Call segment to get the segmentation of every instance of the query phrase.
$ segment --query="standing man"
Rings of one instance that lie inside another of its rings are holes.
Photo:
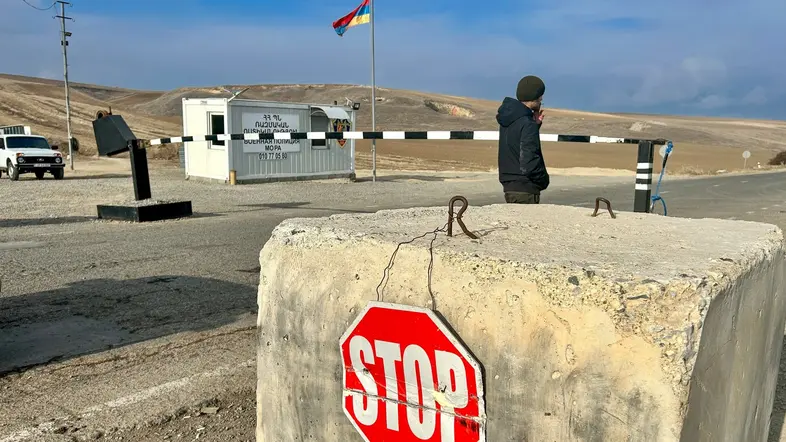
[[[503,188],[506,203],[535,204],[540,203],[540,193],[549,186],[550,178],[542,155],[539,130],[543,117],[541,110],[542,98],[545,91],[545,83],[537,76],[526,76],[519,81],[516,93],[516,99],[506,97],[499,108],[496,119],[500,126],[498,160],[499,180]]]

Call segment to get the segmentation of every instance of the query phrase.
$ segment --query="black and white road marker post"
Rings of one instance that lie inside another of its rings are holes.
[[[654,146],[652,141],[643,140],[638,143],[638,149],[636,173],[634,203],[634,212],[649,213],[652,185],[652,179],[654,163]]]

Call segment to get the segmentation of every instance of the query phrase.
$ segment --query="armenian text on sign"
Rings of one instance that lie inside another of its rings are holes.
[[[242,114],[242,127],[243,133],[280,133],[284,132],[289,133],[300,132],[300,116],[296,114],[286,113],[258,112],[246,112]],[[243,153],[300,152],[301,146],[300,140],[284,139],[276,139],[272,140],[243,140]],[[273,156],[266,159],[284,159]]]

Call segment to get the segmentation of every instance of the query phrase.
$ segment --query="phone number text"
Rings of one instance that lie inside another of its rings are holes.
[[[263,161],[266,160],[284,160],[288,159],[288,152],[262,152],[258,154],[258,158]]]

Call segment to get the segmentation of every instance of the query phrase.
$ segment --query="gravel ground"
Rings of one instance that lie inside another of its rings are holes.
[[[197,404],[180,407],[170,413],[162,414],[151,420],[121,429],[112,427],[101,429],[93,429],[74,420],[54,420],[51,424],[51,431],[38,440],[49,442],[71,442],[96,440],[122,442],[160,441],[178,441],[255,442],[256,407],[254,390],[246,388],[241,391],[218,395],[214,398]]]
[[[430,173],[388,173],[380,175],[377,183],[370,183],[367,177],[353,183],[347,180],[289,182],[231,186],[221,183],[184,179],[181,170],[169,168],[151,170],[152,199],[165,201],[186,200],[192,201],[195,212],[202,215],[241,212],[256,208],[295,209],[310,205],[327,209],[374,210],[380,207],[407,205],[421,201],[427,202],[451,192],[490,196],[496,194],[501,201],[501,190],[495,173],[482,172]],[[14,183],[6,179],[0,180],[0,192],[11,197],[3,199],[1,219],[26,219],[21,224],[29,224],[52,218],[52,224],[65,217],[94,216],[97,204],[133,203],[133,188],[130,176],[99,176],[91,179],[81,176],[69,180],[68,173],[65,179],[56,183],[52,179],[38,180],[28,177]],[[553,178],[552,189],[631,182],[631,177],[566,176]],[[5,220],[7,226],[19,225]]]
[[[129,429],[105,433],[94,432],[85,436],[93,439],[102,435],[102,440],[130,442],[143,441],[210,441],[221,442],[225,441],[248,442],[255,442],[256,408],[254,389],[245,389],[231,394],[225,394],[197,405],[179,408],[173,413]]]

